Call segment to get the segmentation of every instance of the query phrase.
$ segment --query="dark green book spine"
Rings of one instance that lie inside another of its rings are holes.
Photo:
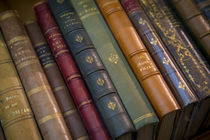
[[[88,88],[97,107],[103,119],[105,125],[111,135],[114,139],[120,136],[135,130],[131,121],[125,109],[109,76],[104,67],[102,62],[95,49],[79,18],[73,8],[70,4],[69,0],[64,0],[61,3],[54,0],[49,1],[49,5],[51,9],[65,39],[69,49],[74,57],[75,61],[79,68]]]
[[[112,81],[115,86],[122,101],[136,129],[138,130],[143,127],[150,124],[157,124],[159,120],[158,119],[152,107],[140,85],[137,80],[129,65],[121,51],[119,47],[110,30],[93,0],[83,1],[85,0],[70,0],[74,8],[81,20],[83,25],[96,49]]]
[[[144,9],[145,12],[151,21],[155,28],[158,33],[165,44],[168,50],[174,59],[184,75],[199,98],[200,104],[197,110],[197,115],[195,115],[191,121],[185,134],[186,137],[189,137],[195,134],[199,128],[208,111],[210,107],[210,89],[209,66],[204,59],[201,54],[198,50],[197,47],[186,32],[183,27],[178,20],[171,11],[166,3],[162,0],[138,0]]]

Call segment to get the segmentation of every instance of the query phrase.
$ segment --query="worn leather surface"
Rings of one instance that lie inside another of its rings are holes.
[[[209,62],[210,58],[210,25],[208,21],[204,16],[196,5],[194,1],[195,0],[170,0],[170,1],[176,10],[176,11],[183,20],[196,39],[200,44],[202,51],[203,52],[204,52]]]
[[[18,139],[27,140],[30,138],[33,140],[41,140],[41,137],[37,126],[35,120],[34,116],[31,110],[31,108],[26,97],[26,94],[24,90],[16,70],[13,62],[11,58],[8,50],[5,43],[2,35],[0,31],[0,101],[1,99],[0,108],[1,106],[0,115],[1,123],[4,130],[5,135],[8,140],[13,140]],[[3,134],[1,131],[1,135],[0,139],[2,140]],[[0,130],[2,131],[1,127]]]
[[[76,107],[75,106],[69,91],[65,83],[58,67],[55,61],[48,45],[43,35],[37,22],[35,21],[29,21],[25,26],[29,36],[31,40],[35,51],[41,63],[46,75],[51,86],[57,101],[62,112],[67,125],[74,140],[75,139],[84,138],[88,139],[88,135]]]
[[[202,12],[204,14],[210,23],[210,1],[208,0],[194,0],[197,6]]]
[[[33,48],[24,28],[24,26],[20,20],[19,17],[15,11],[10,10],[0,14],[0,25],[2,29],[5,38],[18,72],[22,82],[25,89],[30,103],[34,113],[43,137],[45,139],[58,140],[56,139],[65,140],[70,140],[71,138],[64,120],[54,96],[46,77]]]
[[[80,114],[86,126],[88,131],[91,138],[96,140],[103,139],[109,139],[109,136],[95,107],[86,87],[84,81],[83,81],[74,61],[70,54],[68,49],[55,21],[50,11],[46,2],[44,2],[35,6],[34,9],[38,20],[40,24],[41,28],[44,33],[53,54],[66,82],[69,88],[76,104],[80,112]]]
[[[137,131],[138,130],[143,127],[152,123],[156,124],[159,122],[157,116],[147,98],[144,93],[143,89],[142,89],[130,67],[122,53],[115,39],[101,14],[94,1],[90,0],[88,1],[78,0],[76,1],[72,0],[71,3],[78,14],[84,27],[87,32],[105,67],[125,107]],[[73,52],[77,51],[78,52],[82,49],[92,47],[92,45],[88,45],[90,42],[85,39],[80,43],[72,39],[71,42],[72,45],[77,45],[77,48],[71,47],[72,51]],[[75,34],[78,32],[71,32],[71,34]],[[80,34],[83,35],[83,33],[81,30]],[[83,45],[85,42],[87,45]],[[87,13],[85,11],[88,9]],[[67,32],[69,31],[64,30]]]
[[[157,113],[161,120],[166,114],[176,110],[181,109],[180,108],[175,98],[171,92],[156,66],[153,61],[146,49],[143,43],[140,39],[137,33],[132,25],[129,20],[126,14],[123,10],[120,4],[117,0],[112,1],[110,0],[96,0],[97,3],[108,24],[120,46],[123,52],[131,66],[137,78],[141,84],[150,101]]]

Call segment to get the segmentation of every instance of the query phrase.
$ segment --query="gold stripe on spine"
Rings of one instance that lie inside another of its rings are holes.
[[[67,76],[67,81],[69,81],[75,78],[79,78],[82,77],[78,74],[73,74],[75,75],[72,75],[68,77]]]
[[[144,115],[143,115],[139,117],[133,121],[134,123],[135,124],[142,120],[146,118],[152,117],[153,115],[153,113],[149,113]]]
[[[27,92],[28,97],[29,97],[41,91],[46,90],[50,90],[50,86],[46,85],[42,85],[44,86],[40,86],[30,90]]]
[[[7,44],[9,45],[7,46],[10,46],[14,43],[20,41],[27,40],[28,38],[24,36],[17,36],[9,40]]]
[[[38,124],[40,125],[52,119],[58,118],[62,117],[62,114],[56,113],[58,114],[51,114],[44,117],[38,120]]]
[[[83,136],[76,139],[77,140],[86,140],[90,138],[87,136]]]
[[[91,100],[88,100],[84,101],[78,105],[78,109],[79,108],[83,106],[92,102]]]
[[[9,12],[5,14],[4,13],[1,17],[0,15],[0,21],[2,21],[6,19],[11,17],[16,16],[14,12]]]
[[[42,45],[47,44],[46,42],[40,42],[35,44],[34,43],[34,47],[38,47]]]
[[[60,86],[56,87],[52,90],[55,92],[57,92],[57,91],[65,89],[65,86]]]
[[[113,0],[108,2],[107,2],[101,6],[103,8],[108,5],[116,3],[118,3],[118,1],[117,0]]]
[[[87,14],[83,16],[81,16],[81,20],[85,19],[90,16],[100,14],[98,11],[96,12],[92,12]]]
[[[65,50],[61,50],[56,53],[55,55],[56,59],[60,54],[69,52],[66,48]]]
[[[44,32],[45,35],[52,30],[57,29],[59,28],[57,26],[55,27],[50,28]]]
[[[46,68],[47,68],[51,66],[55,65],[55,63],[51,63],[47,64],[43,67]]]
[[[72,110],[70,110],[66,112],[63,114],[65,117],[72,114],[76,112],[76,110],[74,109]]]
[[[17,69],[19,70],[27,66],[32,64],[39,63],[39,61],[35,59],[36,60],[28,60],[21,63],[17,65]]]

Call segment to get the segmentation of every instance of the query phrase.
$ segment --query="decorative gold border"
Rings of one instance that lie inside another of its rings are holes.
[[[79,108],[83,106],[92,102],[91,100],[88,100],[84,101],[78,105],[78,109]]]
[[[77,110],[73,109],[71,110],[70,110],[66,112],[63,114],[65,117],[72,114],[76,112],[76,111]]]
[[[14,43],[18,41],[21,41],[29,39],[25,36],[17,36],[13,38],[8,41],[7,42],[8,46],[10,46]]]
[[[39,63],[39,61],[35,59],[36,60],[29,60],[22,62],[21,63],[17,65],[17,69],[19,70],[27,66],[32,64]]]
[[[90,138],[87,136],[83,136],[76,139],[77,140],[86,140]]]
[[[59,91],[60,90],[65,89],[65,86],[60,86],[56,87],[52,90],[55,92]]]
[[[12,11],[9,12],[4,14],[0,16],[0,21],[2,21],[6,19],[17,15]]]
[[[73,75],[72,75],[68,77],[67,76],[67,81],[69,81],[75,78],[80,77],[82,76],[79,74],[75,74]]]
[[[68,52],[68,50],[66,49],[64,50],[62,50],[58,52],[55,54],[55,58],[57,58],[60,54]]]
[[[28,91],[27,92],[28,97],[30,97],[35,94],[41,91],[46,90],[50,90],[50,86],[47,85],[43,85],[32,89]]]
[[[133,119],[134,124],[135,124],[142,120],[146,118],[152,117],[153,115],[153,113],[148,113],[139,117],[134,120]]]

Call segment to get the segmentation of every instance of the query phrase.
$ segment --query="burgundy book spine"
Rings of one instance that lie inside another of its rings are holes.
[[[80,112],[80,114],[85,124],[92,140],[106,140],[110,139],[110,138],[94,105],[86,87],[76,66],[68,50],[64,40],[56,23],[50,11],[46,2],[40,2],[42,3],[37,3],[34,7],[34,9],[37,19],[46,38],[53,54],[66,82],[71,92],[73,98]]]

